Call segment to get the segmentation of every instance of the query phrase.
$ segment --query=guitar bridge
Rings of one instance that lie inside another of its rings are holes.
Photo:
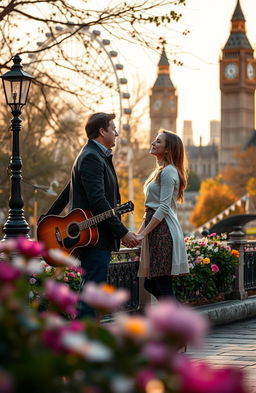
[[[60,247],[63,247],[63,244],[60,232],[58,227],[56,227],[55,230],[55,236],[58,243]]]

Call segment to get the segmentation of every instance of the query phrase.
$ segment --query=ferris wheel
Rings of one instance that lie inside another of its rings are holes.
[[[116,165],[122,162],[124,157],[127,153],[130,137],[130,132],[129,119],[131,114],[131,110],[129,102],[130,95],[128,89],[128,82],[124,74],[124,67],[119,61],[117,51],[112,49],[110,39],[101,39],[101,32],[98,30],[91,30],[85,27],[76,33],[74,26],[64,27],[56,25],[54,32],[46,32],[44,41],[37,42],[37,49],[43,49],[44,47],[51,48],[44,51],[29,54],[29,68],[35,67],[40,78],[48,83],[54,82],[58,87],[58,99],[67,100],[75,107],[83,108],[86,114],[97,112],[115,113],[119,136],[114,154],[116,161]]]

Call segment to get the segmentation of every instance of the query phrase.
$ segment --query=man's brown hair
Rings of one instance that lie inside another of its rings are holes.
[[[99,112],[101,113],[95,113],[90,116],[86,125],[85,128],[88,139],[94,139],[98,137],[100,133],[99,130],[102,128],[106,130],[107,130],[108,127],[111,120],[115,119],[115,114],[110,114]]]

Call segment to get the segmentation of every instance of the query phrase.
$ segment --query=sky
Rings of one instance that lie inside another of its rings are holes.
[[[176,35],[163,31],[168,42],[167,55],[170,60],[176,58],[185,64],[181,67],[171,63],[171,79],[177,90],[179,102],[177,128],[178,135],[182,133],[183,120],[193,120],[194,144],[199,144],[199,139],[201,135],[203,144],[209,143],[210,119],[220,120],[219,61],[221,50],[229,37],[231,22],[231,18],[238,0],[186,0],[186,6],[181,8],[183,16],[176,28],[190,30],[190,34],[186,36]],[[156,77],[159,54],[136,46],[127,47],[124,55],[121,42],[118,51],[123,61],[125,74],[131,87],[135,75],[139,75],[149,89],[153,86]],[[247,36],[253,48],[256,49],[256,0],[239,0],[246,20]],[[149,123],[145,122],[145,128],[149,128]]]

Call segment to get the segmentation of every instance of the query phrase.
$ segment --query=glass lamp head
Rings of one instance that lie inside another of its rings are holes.
[[[7,104],[11,107],[12,111],[16,110],[20,111],[22,107],[26,104],[31,81],[34,77],[22,70],[21,62],[21,58],[17,54],[13,59],[14,64],[10,71],[6,72],[5,74],[1,76],[3,83],[4,91]]]

